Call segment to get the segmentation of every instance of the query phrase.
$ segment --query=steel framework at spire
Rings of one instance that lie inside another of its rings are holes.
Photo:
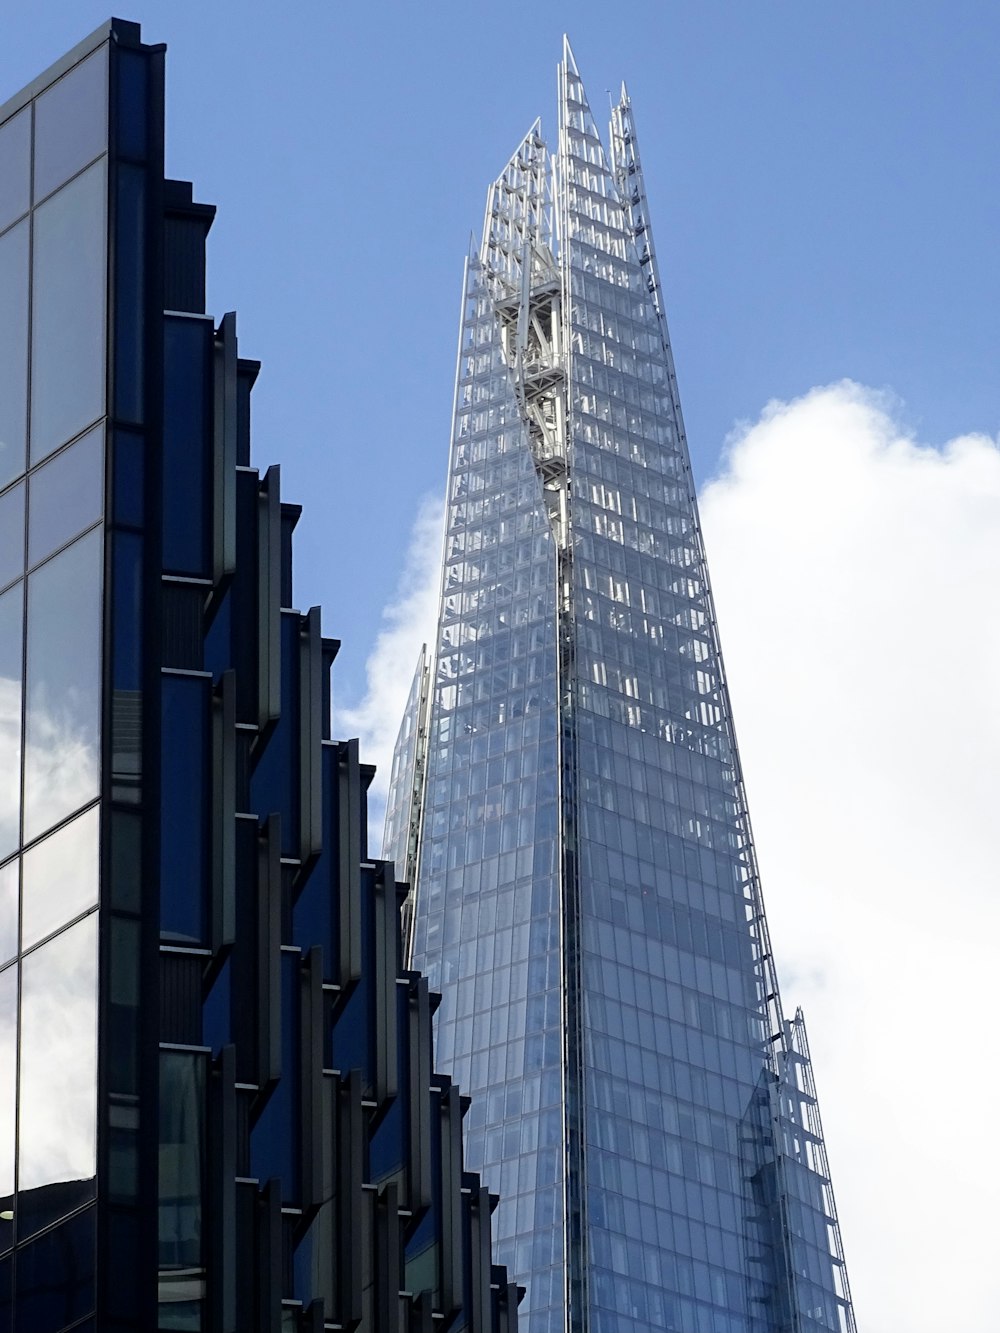
[[[415,889],[414,958],[442,993],[437,1054],[474,1099],[468,1135],[471,1162],[501,1195],[496,1227],[502,1258],[528,1289],[521,1320],[528,1333],[646,1333],[650,1328],[748,1333],[855,1333],[802,1019],[784,1020],[765,919],[674,371],[632,106],[623,84],[606,153],[567,40],[559,73],[559,148],[550,157],[536,120],[488,194],[482,244],[466,267],[437,642],[421,661],[395,758],[385,849]]]

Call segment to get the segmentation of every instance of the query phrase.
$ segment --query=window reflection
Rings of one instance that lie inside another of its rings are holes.
[[[19,584],[0,597],[0,755],[4,756],[0,769],[0,858],[7,856],[19,846],[20,801],[22,621],[23,584]]]
[[[10,489],[0,497],[0,589],[22,575],[24,564],[24,487],[22,483]]]
[[[16,956],[18,948],[18,914],[19,862],[15,859],[0,868],[0,967]]]
[[[25,841],[32,840],[98,794],[102,529],[97,529],[40,568],[29,578],[28,610],[27,711],[25,765]]]
[[[19,1194],[48,1185],[69,1185],[89,1180],[95,1174],[96,1083],[97,917],[95,913],[23,958],[22,969],[19,1115]]]
[[[30,108],[27,108],[0,127],[0,231],[28,210],[30,199]]]
[[[162,682],[162,729],[161,770],[162,790],[166,794],[160,861],[161,895],[161,934],[165,940],[201,943],[206,937],[205,882],[209,839],[208,814],[210,802],[205,756],[210,753],[210,678],[167,675]]]
[[[10,1208],[9,1201],[14,1189],[15,1123],[16,1050],[17,984],[17,968],[11,967],[0,973],[0,1212]],[[11,1243],[10,1224],[0,1221],[0,1253]]]
[[[185,1052],[160,1052],[159,1240],[159,1328],[196,1330],[201,1327],[200,1309],[204,1292],[204,1270],[202,1266],[202,1184],[206,1129],[205,1124],[204,1056]]]
[[[42,199],[105,150],[107,142],[108,60],[106,44],[57,82],[37,99],[35,109],[35,200]]]
[[[70,1326],[77,1333],[93,1330],[93,1323],[79,1324],[78,1320],[95,1308],[95,1290],[94,1286],[96,1210],[92,1208],[66,1221],[32,1243],[19,1249],[17,1255],[16,1320],[18,1328],[30,1329],[34,1333],[59,1333]],[[19,1198],[18,1224],[19,1240],[23,1239],[24,1198]]]
[[[106,162],[97,163],[34,212],[31,432],[31,459],[38,461],[101,415],[104,409],[105,305]]]
[[[0,407],[0,485],[5,485],[24,469],[27,403],[28,251],[28,221],[26,220],[0,238]],[[0,162],[0,190],[3,190],[3,168]]]
[[[22,949],[26,949],[90,907],[96,905],[98,893],[98,853],[99,807],[95,806],[27,852],[23,858]]]
[[[32,475],[29,481],[28,561],[33,565],[100,518],[103,508],[103,427],[98,427],[58,455]]]

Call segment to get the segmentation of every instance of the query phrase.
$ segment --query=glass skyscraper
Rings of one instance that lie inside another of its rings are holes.
[[[560,67],[558,149],[551,155],[536,121],[489,192],[481,247],[468,258],[464,291],[437,641],[419,664],[394,759],[384,851],[414,888],[413,959],[440,992],[437,1057],[474,1099],[468,1144],[471,1163],[500,1194],[498,1256],[528,1289],[520,1317],[528,1333],[853,1333],[854,1322],[801,1014],[783,1017],[766,927],[662,299],[632,109],[624,87],[604,148],[568,44]]]

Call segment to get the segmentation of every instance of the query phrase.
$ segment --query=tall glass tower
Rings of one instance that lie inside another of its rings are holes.
[[[437,641],[419,665],[394,760],[385,849],[414,888],[413,959],[444,996],[438,1016],[438,1058],[474,1099],[468,1142],[470,1162],[503,1197],[497,1216],[500,1256],[528,1291],[520,1315],[527,1333],[854,1333],[851,1305],[802,1018],[783,1018],[769,945],[653,245],[632,107],[623,87],[605,151],[568,44],[559,71],[559,146],[551,156],[536,121],[489,192],[482,243],[466,265]]]

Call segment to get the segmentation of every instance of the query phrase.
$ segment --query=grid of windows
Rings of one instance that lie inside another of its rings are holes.
[[[744,822],[731,756],[733,747],[710,626],[711,610],[681,431],[669,391],[659,318],[579,77],[566,71],[560,159],[566,180],[563,235],[570,290],[570,422],[576,633],[575,675],[586,1078],[591,1327],[597,1333],[654,1325],[744,1333],[743,1189],[736,1129],[765,1059],[742,859]]]
[[[106,325],[108,50],[104,44],[0,125],[0,557],[0,740],[5,762],[0,795],[0,1255],[14,1247],[18,1308],[35,1328],[57,1328],[74,1321],[93,1307],[93,1222],[85,1207],[95,1194],[97,1091],[97,917],[99,862]],[[53,1249],[73,1250],[79,1266],[73,1281],[56,1290],[49,1279]]]
[[[569,51],[561,70],[559,154],[551,165],[536,123],[490,191],[480,257],[470,260],[460,352],[439,634],[424,735],[415,685],[394,763],[388,850],[416,881],[414,960],[442,990],[440,1055],[475,1098],[471,1151],[501,1198],[497,1228],[504,1258],[529,1289],[521,1316],[529,1333],[644,1333],[652,1327],[696,1333],[775,1333],[781,1282],[795,1292],[798,1327],[844,1333],[853,1326],[815,1103],[793,1026],[781,1020],[670,352],[667,345],[628,96],[612,115],[616,162],[609,163]],[[747,1152],[747,1140],[781,1144],[762,1160]],[[416,853],[400,812],[418,826]]]
[[[437,1057],[474,1101],[465,1125],[468,1167],[485,1172],[504,1200],[494,1222],[498,1262],[508,1264],[530,1283],[536,1306],[558,1310],[563,1305],[562,1115],[558,871],[556,649],[552,607],[556,557],[548,517],[503,356],[492,302],[479,261],[469,260],[449,489],[441,620],[433,692],[433,730],[428,748],[416,955],[426,959],[429,983],[445,993],[437,1018]]]

